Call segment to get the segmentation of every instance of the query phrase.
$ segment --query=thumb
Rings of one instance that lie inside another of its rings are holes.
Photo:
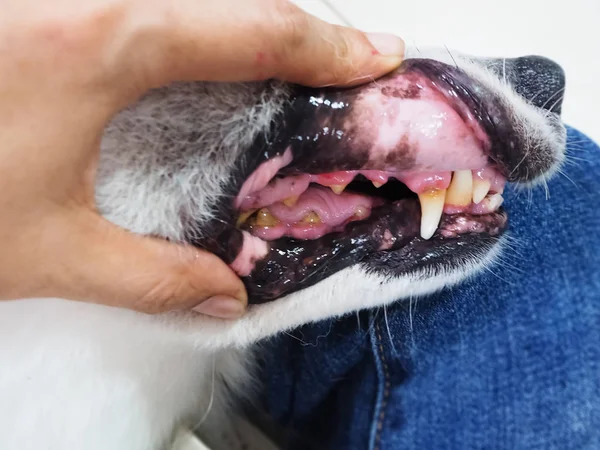
[[[68,249],[62,253],[60,264],[55,265],[61,272],[59,286],[70,298],[132,309],[147,313],[156,313],[174,310],[193,309],[204,314],[225,318],[234,318],[243,315],[247,301],[245,289],[240,279],[224,262],[214,255],[190,246],[169,242],[161,239],[135,235],[94,214],[85,214],[83,219],[70,234]]]
[[[275,57],[272,69],[275,78],[308,86],[320,87],[329,86],[350,86],[360,84],[377,78],[391,71],[399,66],[404,56],[405,46],[402,39],[394,35],[382,33],[365,33],[356,29],[331,24],[315,17],[301,10],[293,4],[289,4],[284,22],[286,25],[278,36],[273,36],[272,44]]]
[[[288,0],[245,0],[246,8],[239,8],[239,0],[225,0],[221,2],[199,2],[195,0],[183,0],[169,4],[166,12],[164,3],[136,3],[145,11],[134,16],[152,18],[152,23],[162,23],[160,27],[152,27],[153,38],[127,40],[129,46],[124,53],[124,70],[132,80],[137,80],[138,88],[143,91],[149,88],[183,80],[226,81],[249,81],[274,78],[303,85],[320,87],[329,85],[348,86],[360,84],[388,73],[399,66],[404,56],[404,41],[395,35],[364,33],[358,30],[328,23],[306,12]],[[148,28],[143,21],[135,20],[139,27]]]

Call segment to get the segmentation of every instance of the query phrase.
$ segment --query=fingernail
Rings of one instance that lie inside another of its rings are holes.
[[[366,36],[370,42],[380,55],[387,56],[404,56],[405,45],[403,40],[395,35],[384,33],[366,33]]]
[[[210,316],[227,319],[233,319],[238,318],[244,313],[245,309],[242,303],[238,300],[231,297],[223,296],[215,296],[210,298],[193,308],[194,311]]]

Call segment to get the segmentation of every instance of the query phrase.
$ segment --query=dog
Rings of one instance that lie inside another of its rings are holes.
[[[213,251],[241,275],[249,294],[249,312],[236,322],[184,312],[149,315],[123,309],[57,299],[27,299],[0,303],[0,448],[8,450],[124,450],[277,448],[242,416],[235,403],[259,390],[253,376],[253,347],[263,339],[301,325],[426,294],[459,283],[495,262],[506,238],[507,214],[501,205],[505,182],[532,188],[554,175],[564,159],[567,132],[559,117],[566,77],[558,64],[543,57],[480,58],[440,49],[407,49],[406,60],[396,71],[358,87],[311,89],[271,80],[253,83],[177,83],[151,92],[115,117],[106,129],[102,141],[96,193],[98,208],[107,219],[133,232],[188,243]]]

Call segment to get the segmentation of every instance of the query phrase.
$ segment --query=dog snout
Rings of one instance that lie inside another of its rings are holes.
[[[500,77],[511,83],[516,92],[535,106],[554,113],[560,116],[565,87],[565,73],[561,66],[553,60],[539,56],[532,55],[516,58],[500,58],[492,60],[490,66]]]

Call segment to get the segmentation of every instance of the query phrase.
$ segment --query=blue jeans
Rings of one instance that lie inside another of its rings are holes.
[[[305,327],[265,344],[264,404],[270,415],[284,428],[288,449],[318,450],[387,449],[600,449],[600,148],[576,130],[569,129],[569,164],[549,184],[550,199],[541,186],[531,193],[510,191],[505,195],[513,239],[501,262],[472,280],[415,302],[399,302],[395,305]]]

